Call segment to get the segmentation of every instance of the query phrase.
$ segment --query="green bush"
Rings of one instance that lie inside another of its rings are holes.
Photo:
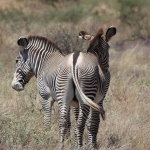
[[[131,36],[143,36],[147,38],[150,37],[150,33],[149,29],[150,25],[149,20],[150,11],[149,10],[149,6],[150,2],[147,0],[142,1],[140,0],[118,0],[120,13],[120,17],[122,22],[127,24],[133,28],[133,33],[132,31]]]

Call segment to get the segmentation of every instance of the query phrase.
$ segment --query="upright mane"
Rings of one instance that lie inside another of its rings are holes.
[[[92,40],[90,44],[88,50],[87,48],[87,52],[89,52],[93,51],[93,50],[99,43],[100,38],[103,38],[101,37],[103,34],[103,30],[104,29],[100,28],[96,35]]]
[[[54,48],[55,46],[56,51],[60,51],[58,52],[62,53],[62,51],[57,45],[47,38],[42,36],[32,36],[32,35],[28,37],[28,41],[30,45],[35,43],[39,45],[39,49],[43,48],[48,49],[53,46]]]

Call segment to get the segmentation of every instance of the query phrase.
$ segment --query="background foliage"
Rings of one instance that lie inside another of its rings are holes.
[[[94,35],[101,26],[105,30],[112,25],[115,25],[117,29],[117,35],[112,38],[110,42],[110,64],[111,80],[110,87],[104,102],[104,107],[106,111],[106,121],[101,121],[98,136],[99,149],[108,150],[150,150],[150,99],[150,76],[149,78],[150,54],[149,48],[150,46],[150,28],[149,16],[150,12],[149,7],[149,0],[125,0],[108,0],[110,1],[98,0],[54,0],[6,0],[8,1],[1,0],[0,3],[0,89],[0,149],[5,150],[18,150],[22,149],[27,150],[38,150],[59,149],[59,139],[58,124],[59,116],[57,103],[53,106],[51,130],[47,130],[43,129],[43,114],[36,87],[36,79],[34,78],[28,83],[24,91],[20,92],[14,91],[11,87],[11,83],[15,69],[15,58],[18,53],[18,47],[16,41],[20,36],[39,35],[45,36],[55,42],[59,47],[63,49],[65,54],[75,51],[86,51],[89,43],[78,38],[79,31],[84,30]],[[65,141],[65,148],[69,150],[73,149],[74,133],[73,135],[74,117],[71,110],[72,127],[70,138]],[[84,137],[84,145],[86,148],[87,138],[87,130],[85,130]]]
[[[150,15],[150,11],[147,11],[149,6],[150,6],[150,1],[146,0],[144,2],[140,0],[128,0],[124,1],[122,0],[118,0],[119,4],[120,16],[120,18],[122,22],[127,24],[133,28],[132,35],[133,36],[144,36],[149,38],[150,36],[150,32],[149,27],[150,29],[150,23],[148,17]]]

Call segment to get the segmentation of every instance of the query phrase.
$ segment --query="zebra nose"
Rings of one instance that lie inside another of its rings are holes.
[[[24,88],[20,83],[16,83],[12,82],[12,88],[17,91],[21,91],[25,89]]]

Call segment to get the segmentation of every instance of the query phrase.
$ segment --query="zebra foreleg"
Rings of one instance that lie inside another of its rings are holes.
[[[97,136],[100,120],[100,116],[98,111],[92,110],[89,115],[87,120],[86,124],[88,131],[88,148],[91,149],[97,149]]]
[[[51,117],[52,113],[51,115],[52,109],[52,107],[55,101],[51,96],[48,100],[49,102],[48,106],[46,105],[47,106],[43,105],[41,106],[43,106],[44,114],[44,126],[47,130],[48,127],[48,130],[51,126]],[[71,125],[70,116],[70,107],[69,110],[67,114],[67,132],[66,136],[67,140],[70,135],[70,129]],[[40,102],[41,101],[46,101],[41,98]]]
[[[40,100],[44,113],[44,127],[45,129],[49,129],[50,128],[51,116],[51,108],[55,100],[51,97],[50,92],[49,86],[48,88],[47,86],[43,80],[43,78],[41,75],[39,78],[38,76],[38,81],[37,85],[40,96]]]
[[[41,102],[44,113],[44,128],[46,129],[50,129],[51,117],[51,109],[53,104],[55,100],[51,97],[47,100],[46,100],[41,97],[40,99],[40,103]]]

